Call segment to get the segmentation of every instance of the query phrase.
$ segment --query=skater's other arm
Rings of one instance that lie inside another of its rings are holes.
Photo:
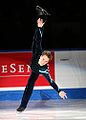
[[[58,92],[59,96],[63,99],[67,99],[67,96],[65,92],[60,89],[59,88],[58,86],[51,77],[48,71],[49,70],[45,71],[42,73],[44,76],[48,81],[53,88]],[[44,74],[44,72],[45,72],[45,73]]]
[[[63,99],[67,99],[67,96],[65,92],[61,90],[59,93],[59,96]]]

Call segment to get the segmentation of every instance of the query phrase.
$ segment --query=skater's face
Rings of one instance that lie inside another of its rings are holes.
[[[45,55],[41,55],[39,61],[38,62],[40,66],[44,66],[45,65],[49,62],[49,58]]]

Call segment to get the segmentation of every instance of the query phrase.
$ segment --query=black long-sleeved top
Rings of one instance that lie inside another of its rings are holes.
[[[42,46],[41,46],[43,31],[43,27],[41,28],[37,27],[35,31],[35,33],[33,37],[32,49],[33,53],[31,67],[32,71],[39,74],[41,73],[49,82],[54,89],[59,93],[61,91],[55,83],[51,77],[49,73],[47,68],[47,64],[43,66],[40,66],[38,63],[40,56],[42,53]]]
[[[41,28],[37,27],[34,34],[33,38],[32,47],[32,53],[33,51],[32,55],[33,53],[32,57],[32,61],[31,66],[32,71],[39,73],[37,72],[41,71],[47,71],[47,64],[43,66],[40,66],[38,63],[40,56],[42,53],[42,48],[41,44],[42,40],[43,30],[44,28],[43,27]]]

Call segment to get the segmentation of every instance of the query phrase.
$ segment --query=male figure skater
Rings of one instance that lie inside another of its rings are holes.
[[[42,8],[38,6],[36,6],[36,9],[38,13],[37,26],[36,31],[35,29],[35,33],[33,37],[32,50],[33,53],[31,67],[32,71],[29,79],[25,89],[23,95],[20,106],[19,107],[18,109],[17,107],[17,111],[21,112],[24,111],[27,106],[27,104],[31,96],[35,82],[37,79],[39,75],[40,74],[41,74],[47,79],[50,84],[57,92],[62,99],[63,99],[67,98],[66,93],[58,88],[58,87],[54,81],[54,79],[53,81],[48,71],[48,65],[47,65],[50,60],[52,60],[52,55],[50,51],[42,51],[42,47],[41,45],[43,32],[43,28],[48,16],[49,15],[47,11],[46,11]]]

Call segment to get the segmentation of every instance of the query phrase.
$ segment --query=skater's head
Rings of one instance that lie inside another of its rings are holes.
[[[40,66],[43,66],[49,63],[50,60],[51,62],[52,58],[52,53],[49,51],[43,51],[41,56],[40,57],[38,62]]]

